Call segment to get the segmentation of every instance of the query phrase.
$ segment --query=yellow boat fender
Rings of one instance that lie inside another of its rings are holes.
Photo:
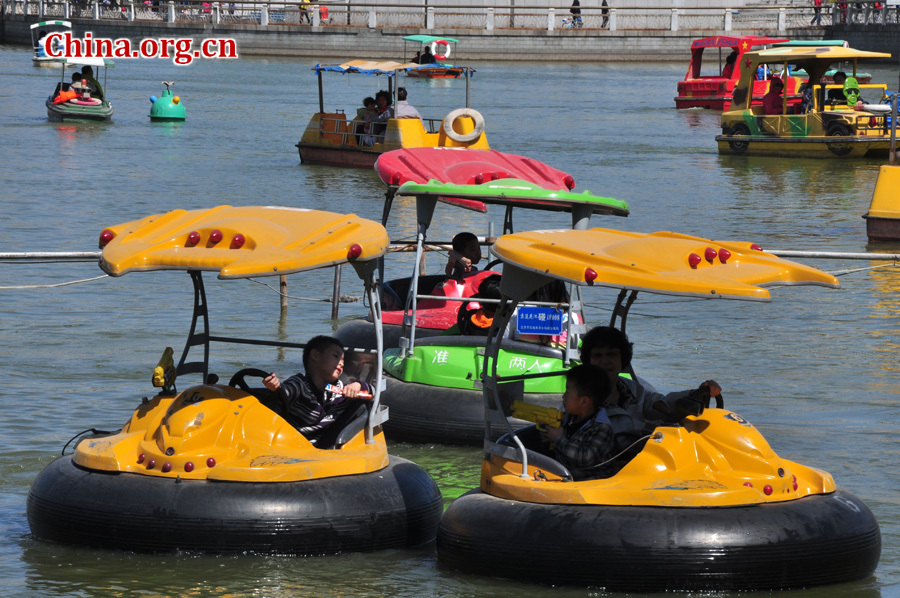
[[[466,143],[474,141],[482,135],[485,125],[483,116],[476,110],[469,108],[464,108],[451,111],[444,120],[442,126],[443,130],[447,137],[460,143]],[[467,134],[456,133],[453,125],[459,118],[468,116],[474,121],[474,130]]]
[[[450,45],[447,41],[440,39],[442,40],[435,40],[431,45],[431,51],[435,58],[441,60],[448,60],[451,54],[451,49]],[[438,52],[438,48],[443,46],[446,54],[441,54]]]

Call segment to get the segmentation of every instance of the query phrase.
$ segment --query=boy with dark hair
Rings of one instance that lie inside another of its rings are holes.
[[[563,406],[566,414],[560,427],[548,429],[542,433],[546,440],[554,443],[555,458],[569,469],[575,480],[609,477],[618,469],[609,463],[614,458],[615,444],[611,423],[603,406],[610,389],[608,378],[599,367],[588,364],[573,366],[566,374],[566,389],[563,395]]]
[[[454,236],[452,243],[452,249],[448,255],[448,262],[445,269],[446,275],[452,278],[461,278],[466,274],[478,271],[474,264],[478,264],[482,258],[481,249],[477,236],[470,232],[461,232]]]
[[[273,373],[263,380],[266,388],[278,394],[284,406],[284,418],[296,428],[314,444],[322,434],[348,407],[350,400],[370,391],[368,385],[359,381],[352,381],[342,376],[344,365],[344,350],[339,341],[331,336],[316,336],[306,343],[302,358],[305,373],[297,373],[283,382]]]

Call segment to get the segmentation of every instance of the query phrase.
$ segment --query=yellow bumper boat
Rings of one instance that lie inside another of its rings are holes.
[[[863,502],[848,492],[837,488],[830,474],[780,457],[750,422],[719,404],[677,424],[656,427],[638,454],[611,478],[576,480],[564,465],[542,450],[534,426],[508,432],[494,443],[486,436],[480,488],[454,500],[442,518],[437,536],[439,563],[468,572],[561,585],[578,585],[632,592],[684,590],[719,591],[802,587],[864,578],[873,572],[880,558],[881,540],[878,523]],[[579,286],[620,288],[611,323],[624,330],[628,310],[639,292],[688,297],[770,301],[770,287],[796,285],[839,286],[835,278],[823,272],[778,258],[749,243],[713,241],[670,233],[641,234],[595,229],[531,232],[502,236],[493,247],[504,266],[501,289],[504,294],[485,349],[485,410],[502,411],[498,385],[530,377],[497,375],[503,332],[516,305],[541,285],[556,279]]]
[[[215,271],[222,280],[287,274],[349,263],[363,280],[379,333],[380,321],[373,272],[389,241],[382,225],[351,215],[291,208],[222,206],[208,210],[177,211],[111,227],[101,232],[101,268],[112,276],[151,270],[187,270],[194,285],[194,305],[190,333],[177,366],[171,349],[166,350],[152,378],[160,393],[140,403],[120,431],[81,438],[74,451],[55,460],[38,475],[27,498],[27,517],[34,536],[40,539],[91,546],[146,551],[257,552],[308,555],[407,547],[432,541],[442,508],[440,491],[426,472],[411,462],[388,454],[381,426],[388,414],[380,404],[381,367],[379,350],[373,398],[350,405],[313,444],[280,415],[280,398],[263,387],[251,388],[245,378],[267,376],[268,371],[243,368],[224,385],[209,369],[210,343],[304,347],[296,343],[211,335],[202,271]],[[201,383],[177,392],[176,377],[200,373]],[[201,359],[188,361],[192,348],[202,351]]]

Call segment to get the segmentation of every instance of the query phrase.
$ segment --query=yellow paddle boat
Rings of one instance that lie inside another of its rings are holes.
[[[459,67],[466,82],[466,107],[453,110],[444,118],[391,118],[383,123],[367,123],[361,111],[350,119],[342,109],[326,112],[323,89],[323,73],[385,75],[388,79],[388,90],[393,99],[392,106],[398,106],[398,87],[395,83],[398,74],[415,70],[428,69],[434,65],[423,64],[354,60],[338,65],[315,65],[314,70],[318,76],[319,98],[319,111],[312,116],[297,146],[302,163],[368,168],[372,168],[380,154],[397,149],[420,147],[464,147],[489,150],[483,115],[468,106],[469,92],[469,80],[475,71],[469,67]]]
[[[859,61],[890,58],[890,54],[864,51],[838,46],[792,47],[788,46],[747,53],[742,58],[741,78],[735,90],[730,110],[721,114],[722,133],[716,137],[719,154],[828,158],[885,157],[890,153],[889,107],[882,103],[886,87],[882,84],[858,83],[855,78]],[[804,70],[809,78],[807,97],[800,106],[792,107],[784,96],[778,106],[767,111],[765,105],[751,105],[753,84],[757,67],[764,65],[782,64],[782,72]],[[853,82],[848,78],[846,85],[822,84],[823,78],[831,66],[843,62],[852,63]],[[842,90],[857,89],[849,106]],[[842,96],[835,101],[834,95]]]
[[[55,460],[38,475],[27,498],[27,518],[35,538],[66,543],[141,551],[256,552],[311,555],[415,546],[433,540],[442,508],[441,493],[426,472],[411,462],[388,454],[382,429],[388,411],[380,405],[381,369],[380,350],[372,398],[354,401],[312,443],[282,416],[284,406],[278,394],[247,384],[247,377],[266,377],[269,370],[244,369],[234,372],[226,385],[209,368],[211,344],[263,345],[302,348],[303,344],[212,335],[202,271],[213,271],[223,280],[283,275],[348,263],[364,282],[368,300],[379,322],[374,271],[389,242],[382,225],[351,215],[292,208],[222,206],[207,210],[180,210],[106,228],[100,236],[102,270],[112,276],[157,270],[187,270],[194,287],[193,316],[186,345],[176,366],[171,348],[167,348],[151,379],[160,393],[141,402],[120,430],[81,438],[73,452]],[[200,375],[200,382],[178,392],[174,382],[187,374]],[[191,351],[201,355],[189,361]]]
[[[575,477],[541,442],[534,426],[511,430],[494,442],[486,430],[480,487],[455,500],[442,517],[437,538],[439,563],[469,572],[560,585],[594,586],[613,591],[642,592],[682,590],[717,591],[803,587],[865,578],[873,572],[880,558],[881,538],[878,523],[864,503],[847,491],[838,489],[829,473],[780,457],[748,420],[726,409],[719,395],[716,405],[682,417],[680,424],[659,425],[636,445],[640,451],[610,478]],[[485,413],[504,411],[500,387],[545,374],[501,375],[503,334],[516,306],[538,288],[556,279],[580,286],[620,289],[610,324],[624,331],[628,310],[640,292],[696,298],[769,302],[772,287],[804,285],[839,286],[835,278],[821,271],[779,258],[750,243],[715,241],[671,233],[638,234],[605,229],[527,232],[500,237],[493,249],[503,263],[502,298],[485,348]]]

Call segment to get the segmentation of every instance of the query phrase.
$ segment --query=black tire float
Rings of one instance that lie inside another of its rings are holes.
[[[845,490],[786,502],[736,507],[695,508],[540,504],[501,499],[475,489],[452,503],[441,520],[437,538],[439,564],[466,572],[551,584],[601,587],[608,590],[641,592],[679,590],[751,590],[797,588],[857,580],[872,575],[880,557],[881,537],[877,521],[863,502]]]
[[[69,454],[54,461],[39,474],[27,498],[27,518],[33,534],[38,539],[73,544],[147,552],[196,551],[219,553],[255,552],[300,555],[317,555],[418,546],[433,540],[442,509],[442,496],[436,484],[426,472],[412,462],[391,455],[387,468],[366,474],[296,482],[255,483],[168,479],[125,473],[98,472],[78,467]]]

